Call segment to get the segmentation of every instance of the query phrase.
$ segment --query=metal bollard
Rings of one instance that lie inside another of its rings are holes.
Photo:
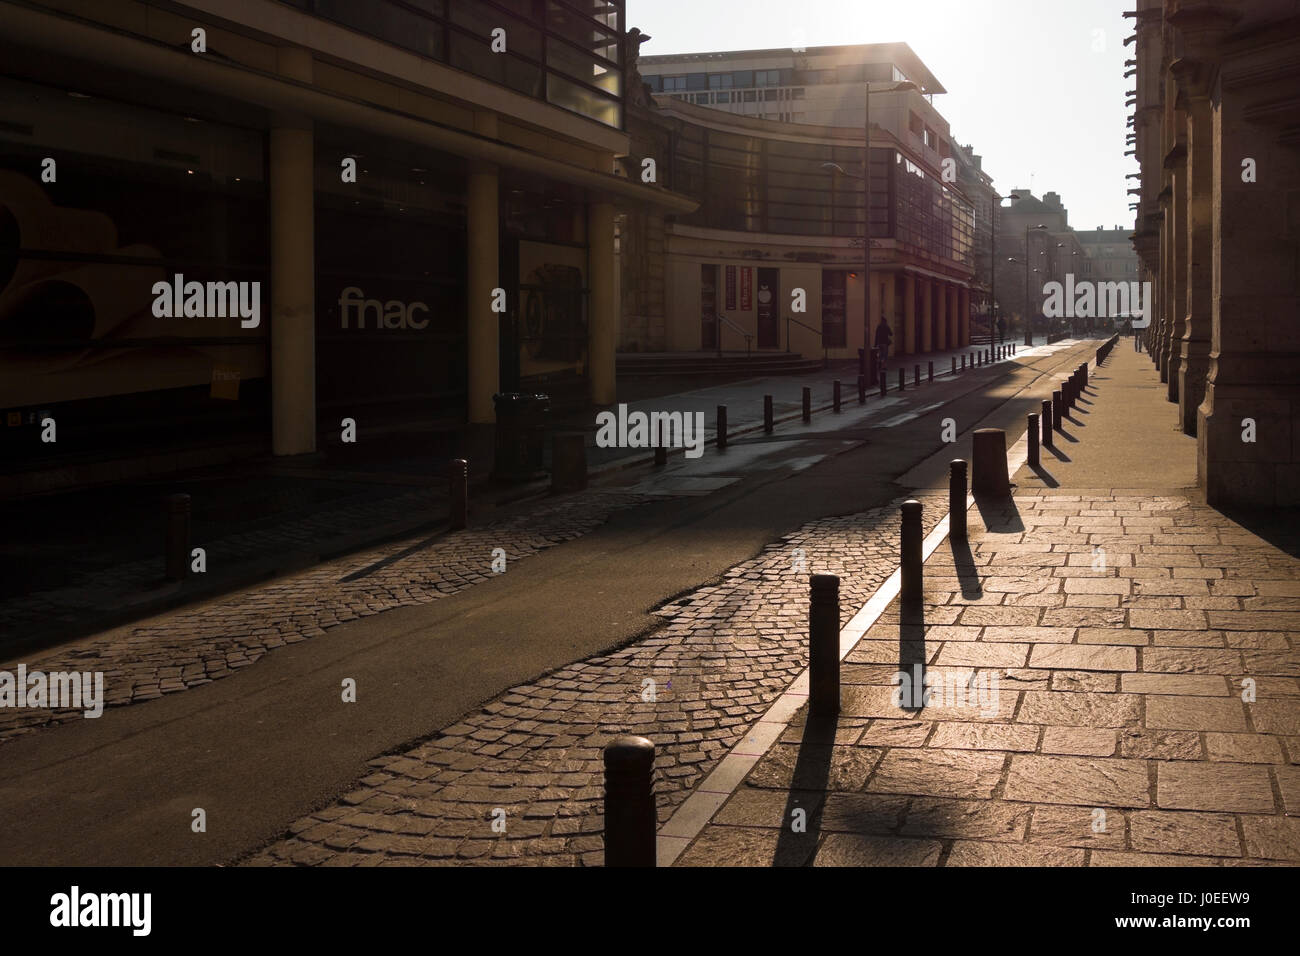
[[[1041,405],[1040,423],[1041,431],[1041,443],[1043,447],[1049,448],[1053,447],[1052,423],[1053,419],[1053,403],[1049,400],[1042,400]]]
[[[1010,493],[1010,486],[1005,433],[1002,429],[990,428],[976,429],[973,435],[971,490],[976,499],[995,497],[1007,497]]]
[[[919,387],[921,380],[920,364],[916,364],[914,367],[914,387]]]
[[[773,397],[770,395],[764,395],[764,430],[766,434],[771,434],[774,429]]]
[[[1063,398],[1061,390],[1058,389],[1052,392],[1052,426],[1054,431],[1060,430],[1063,410]]]
[[[463,459],[455,459],[449,465],[449,489],[450,511],[449,521],[451,530],[459,530],[467,527],[468,501],[468,462]]]
[[[1027,431],[1027,464],[1032,468],[1037,468],[1040,464],[1039,435],[1039,413],[1029,413],[1027,417],[1028,424]]]
[[[950,464],[949,511],[950,515],[949,534],[953,541],[964,541],[967,537],[967,461],[955,458]]]
[[[967,361],[967,357],[964,353],[961,358],[960,370],[964,372],[966,369]]]
[[[171,494],[166,501],[167,520],[165,542],[165,574],[167,580],[176,581],[183,580],[187,575],[190,561],[191,517],[191,497],[187,494]]]
[[[859,405],[864,405],[866,396],[866,380],[864,376],[858,376],[857,386],[858,392],[858,401]]]
[[[879,393],[882,398],[887,394],[887,373],[882,369],[879,378]]]
[[[955,355],[951,359],[951,374],[955,376],[957,373],[957,359]]]
[[[900,540],[900,563],[901,577],[900,600],[906,603],[920,603],[923,594],[922,571],[922,545],[923,541],[922,520],[922,506],[920,502],[910,498],[901,505],[902,516]]]
[[[928,377],[927,379],[928,383],[932,383],[934,380],[934,365],[933,361],[928,361]]]
[[[805,424],[810,423],[811,417],[811,389],[808,387],[803,387],[802,392],[802,420]]]
[[[606,746],[603,753],[605,774],[604,819],[605,867],[654,867],[656,863],[656,835],[657,825],[653,781],[655,745],[646,738],[634,736],[620,736]]]
[[[827,574],[813,574],[810,581],[809,626],[810,656],[810,716],[817,718],[832,718],[838,715],[840,707],[840,632],[839,576]]]
[[[584,490],[588,485],[588,477],[586,447],[586,435],[581,432],[557,432],[552,435],[552,448],[551,489],[552,493],[563,493]]]
[[[841,382],[838,380],[833,380],[833,412],[837,414],[841,412]]]
[[[1080,366],[1081,374],[1081,384],[1084,389],[1086,389],[1088,385],[1088,377],[1089,367],[1087,363],[1085,363]]]
[[[901,366],[898,370],[898,391],[903,392],[905,389],[905,371]]]
[[[719,404],[716,408],[716,446],[719,451],[725,450],[727,446],[727,406]]]

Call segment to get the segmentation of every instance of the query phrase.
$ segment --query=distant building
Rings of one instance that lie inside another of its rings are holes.
[[[1096,281],[1121,281],[1130,282],[1139,280],[1139,261],[1131,242],[1131,230],[1117,226],[1111,230],[1099,226],[1094,230],[1083,230],[1075,233],[1084,255],[1081,271],[1084,277]]]

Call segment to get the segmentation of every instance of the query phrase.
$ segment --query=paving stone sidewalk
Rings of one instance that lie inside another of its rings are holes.
[[[154,699],[223,678],[259,660],[269,649],[317,637],[341,623],[399,607],[429,603],[490,578],[493,548],[503,548],[510,563],[583,535],[604,523],[612,513],[649,500],[640,495],[594,490],[534,504],[523,511],[477,527],[437,537],[415,536],[339,559],[256,588],[159,616],[138,626],[124,627],[20,658],[30,671],[103,671],[106,706],[120,706]],[[83,716],[83,708],[0,708],[0,748],[7,739]],[[15,670],[17,660],[0,664],[0,670]]]
[[[1282,549],[1186,494],[1142,492],[1126,463],[1122,480],[1129,489],[1036,488],[1023,471],[1015,498],[970,510],[969,549],[944,541],[925,565],[924,618],[902,618],[895,600],[842,664],[842,715],[834,727],[809,726],[802,711],[678,860],[679,865],[1039,866],[1294,865],[1300,862],[1300,572],[1295,543],[1273,528],[1263,529]],[[1091,410],[1077,411],[1067,457],[1093,461],[1078,474],[1104,472],[1110,426],[1125,428],[1132,446],[1162,443],[1168,406],[1145,407],[1131,370],[1113,374],[1117,390],[1108,403],[1089,390]],[[900,657],[924,660],[928,677],[967,688],[967,701],[936,695],[924,708],[904,710],[893,700]],[[970,688],[998,689],[992,706],[970,705]]]
[[[373,772],[335,803],[290,825],[291,835],[250,856],[249,864],[357,865],[455,865],[459,864],[598,865],[602,862],[603,746],[623,732],[650,736],[658,746],[656,782],[661,820],[666,818],[806,665],[807,572],[839,573],[845,577],[844,623],[893,570],[898,534],[898,503],[858,514],[818,520],[768,546],[761,554],[730,569],[718,583],[707,585],[659,609],[665,625],[649,637],[617,652],[575,663],[524,686],[515,687],[418,746],[371,761]],[[493,812],[504,809],[505,833],[493,832]],[[939,519],[938,498],[929,507],[931,526]]]

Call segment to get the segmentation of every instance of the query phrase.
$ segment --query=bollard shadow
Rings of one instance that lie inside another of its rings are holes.
[[[1035,466],[1030,466],[1030,469],[1047,487],[1054,488],[1060,487],[1060,483],[1055,479],[1053,475],[1039,464]]]
[[[949,540],[954,563],[961,592],[964,599],[975,600],[983,596],[982,584],[974,561],[972,552],[967,539],[953,540],[950,536]]]
[[[1064,422],[1068,421],[1072,421],[1067,415],[1063,414],[1062,419],[1063,424],[1061,428],[1056,429],[1056,435],[1063,438],[1068,441],[1074,443],[1079,443],[1079,439],[1064,429]],[[1082,424],[1078,422],[1072,422],[1075,424]]]
[[[1021,533],[1026,529],[1020,515],[1013,496],[1009,494],[1003,497],[976,496],[975,502],[985,528],[989,533],[996,534]]]
[[[1072,459],[1053,445],[1052,446],[1040,445],[1040,455],[1044,452],[1049,452],[1059,461],[1066,463],[1070,463]]]
[[[819,841],[822,823],[820,809],[814,795],[828,792],[839,717],[813,714],[810,707],[805,712],[803,738],[798,747],[798,754],[790,776],[789,789],[771,866],[803,866],[808,862]],[[796,833],[790,824],[795,809],[804,809],[806,813],[806,832]]]
[[[902,710],[910,716],[918,715],[923,707],[923,693],[927,655],[925,641],[925,606],[923,601],[905,601],[899,600],[899,670],[911,683],[913,694],[911,701],[904,694]]]

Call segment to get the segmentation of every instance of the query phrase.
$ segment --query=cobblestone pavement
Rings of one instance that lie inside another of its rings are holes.
[[[1217,512],[1181,497],[1102,492],[1020,494],[1000,510],[971,511],[970,551],[954,550],[946,539],[927,563],[924,622],[902,621],[895,601],[842,665],[842,717],[834,728],[807,727],[801,714],[679,860],[679,865],[1132,865],[1297,865],[1300,847],[1300,562]],[[927,674],[978,688],[997,676],[996,706],[979,708],[938,697],[919,710],[903,711],[891,701],[901,647],[928,662]],[[804,810],[805,832],[791,825]]]
[[[312,638],[341,623],[399,607],[428,603],[467,588],[491,576],[492,549],[502,547],[511,562],[588,533],[614,512],[648,500],[640,495],[594,491],[531,505],[526,512],[432,540],[413,537],[332,562],[251,590],[158,617],[144,624],[69,643],[23,660],[29,671],[103,671],[106,707],[143,702],[220,679],[256,662],[267,650]],[[82,719],[83,709],[0,708],[0,742],[72,719]],[[369,567],[372,571],[351,581],[345,579]],[[13,671],[17,661],[0,667]]]
[[[661,820],[668,816],[806,665],[807,573],[841,573],[844,623],[894,569],[898,537],[897,502],[860,514],[814,521],[731,569],[721,579],[659,609],[664,627],[628,648],[566,666],[534,682],[511,689],[417,747],[371,761],[373,772],[334,804],[291,824],[288,835],[245,860],[254,864],[361,865],[495,864],[598,865],[602,860],[603,747],[614,735],[629,733],[645,735],[657,743],[656,782]],[[926,509],[931,527],[943,512],[935,498]],[[505,833],[493,831],[494,810],[504,810]]]

